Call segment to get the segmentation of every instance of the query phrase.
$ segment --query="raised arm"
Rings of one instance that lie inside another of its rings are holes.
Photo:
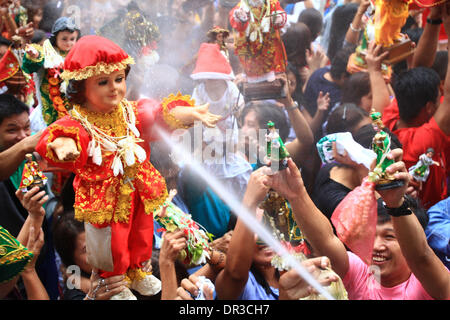
[[[174,300],[177,295],[178,282],[176,272],[175,265],[179,252],[186,247],[186,238],[182,230],[177,230],[173,232],[166,232],[163,237],[163,240],[159,258],[160,278],[162,287],[161,290],[161,300]]]
[[[444,86],[444,101],[440,104],[433,117],[440,128],[448,137],[450,134],[450,64],[448,64],[446,76]],[[446,2],[443,6],[442,15],[443,23],[448,36],[450,33],[450,3]]]
[[[4,180],[8,178],[16,171],[19,166],[24,160],[27,153],[31,153],[35,151],[35,147],[42,133],[40,133],[27,137],[12,146],[4,151],[0,153],[0,180]]]
[[[219,299],[237,299],[242,292],[247,282],[250,268],[252,264],[256,246],[255,234],[238,218],[230,243],[227,253],[227,257],[225,267],[219,274],[216,279],[216,291]],[[263,167],[252,173],[243,200],[243,204],[250,212],[255,213],[260,202],[263,200],[269,189],[265,184],[267,177],[263,172],[269,168]]]
[[[371,87],[372,97],[372,107],[377,111],[382,113],[385,107],[387,107],[390,103],[390,96],[388,87],[383,77],[381,64],[382,64],[383,59],[387,58],[388,52],[383,52],[381,46],[371,42],[368,48],[366,57],[367,67],[369,75]]]
[[[403,255],[408,263],[408,266],[430,296],[436,299],[450,299],[450,275],[449,271],[435,254],[428,244],[425,233],[414,213],[397,217],[393,216],[392,219],[396,237]],[[405,183],[405,186],[380,193],[388,208],[399,208],[404,202],[404,196],[408,183]],[[398,161],[386,169],[392,173],[399,171],[395,178],[409,183],[410,176],[403,162]],[[402,152],[399,148],[391,152],[392,156],[398,159],[402,158]]]
[[[364,26],[363,18],[366,11],[370,5],[370,0],[362,0],[359,5],[357,12],[354,17],[347,31],[345,38],[345,40],[349,43],[356,45],[358,45],[361,31],[363,30]]]
[[[430,67],[433,65],[438,45],[439,37],[439,32],[441,27],[441,23],[431,23],[427,22],[424,28],[424,30],[417,45],[413,58],[412,68],[421,66],[426,67]],[[442,17],[442,12],[444,5],[439,6],[431,7],[429,17],[428,15],[427,20],[435,21],[439,21]]]
[[[315,114],[312,118],[307,110],[303,110],[302,114],[303,114],[304,118],[308,121],[310,127],[313,134],[317,138],[321,138],[318,136],[321,132],[321,127],[324,122],[330,106],[330,98],[328,92],[324,93],[325,92],[320,91],[317,100],[317,109]]]
[[[304,162],[305,156],[309,154],[312,148],[314,141],[313,133],[309,125],[304,116],[300,110],[296,105],[290,94],[287,86],[288,82],[285,74],[283,78],[286,86],[287,98],[280,100],[286,109],[292,126],[297,137],[291,142],[286,145],[286,149],[287,148],[295,163],[299,164]]]
[[[328,219],[314,204],[307,192],[302,180],[300,172],[291,159],[288,159],[288,169],[279,172],[274,175],[269,177],[268,185],[270,186],[289,201],[296,221],[299,227],[313,249],[315,254],[327,256],[330,259],[332,268],[342,279],[347,272],[349,267],[348,255],[344,245],[337,237],[334,233],[331,224]]]

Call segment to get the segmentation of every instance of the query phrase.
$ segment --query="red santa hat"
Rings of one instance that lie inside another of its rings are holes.
[[[202,43],[198,52],[198,56],[195,68],[192,74],[191,73],[191,78],[195,80],[209,79],[228,80],[233,80],[235,77],[232,69],[230,64],[224,54],[220,50],[219,45],[214,43]]]
[[[125,51],[112,41],[103,37],[95,35],[88,35],[80,38],[73,47],[65,59],[64,64],[64,71],[60,76],[65,80],[82,80],[104,73],[109,74],[118,70],[124,70],[130,64],[134,64],[134,60]]]

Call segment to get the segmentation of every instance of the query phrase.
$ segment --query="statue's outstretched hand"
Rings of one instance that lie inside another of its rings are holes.
[[[60,161],[72,161],[76,159],[80,154],[77,147],[74,139],[67,137],[57,137],[53,142],[49,143],[49,147],[53,150]]]

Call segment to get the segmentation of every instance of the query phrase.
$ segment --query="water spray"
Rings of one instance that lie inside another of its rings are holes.
[[[256,218],[253,214],[248,211],[232,194],[228,192],[227,188],[223,187],[220,181],[206,171],[201,164],[194,160],[190,153],[181,144],[174,142],[169,134],[163,129],[155,124],[154,128],[162,139],[171,147],[172,151],[178,154],[176,158],[184,160],[184,163],[189,165],[199,177],[205,181],[211,188],[230,208],[245,224],[248,228],[260,237],[261,239],[281,256],[291,268],[295,269],[302,278],[328,300],[335,300],[333,296],[301,265],[285,248],[279,241],[275,239],[267,229]],[[178,157],[181,153],[182,157]]]

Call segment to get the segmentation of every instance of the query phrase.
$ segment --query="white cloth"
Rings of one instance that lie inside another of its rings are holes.
[[[210,103],[209,111],[214,114],[221,115],[222,119],[217,124],[215,128],[203,128],[203,141],[205,144],[203,155],[203,162],[205,169],[214,176],[221,180],[229,190],[234,190],[238,195],[242,195],[245,191],[252,169],[251,165],[240,155],[227,147],[234,147],[238,142],[239,135],[236,114],[240,113],[244,105],[244,100],[237,87],[232,81],[227,81],[227,89],[221,98],[216,101],[212,100],[207,94],[204,83],[200,83],[193,91],[192,98],[199,104]]]

